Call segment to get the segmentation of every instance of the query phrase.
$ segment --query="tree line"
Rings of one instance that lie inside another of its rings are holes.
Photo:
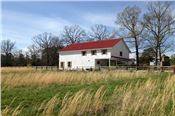
[[[32,38],[33,44],[29,46],[27,51],[24,53],[20,50],[15,51],[15,42],[8,40],[3,40],[1,43],[1,66],[24,66],[28,65],[37,66],[42,65],[53,66],[57,66],[59,61],[59,55],[58,51],[65,46],[76,43],[87,41],[101,40],[106,39],[115,38],[116,36],[121,37],[126,41],[131,49],[136,49],[132,52],[134,52],[136,56],[136,66],[139,66],[143,64],[151,61],[155,61],[155,65],[159,65],[162,60],[162,55],[171,50],[175,48],[175,44],[172,43],[175,32],[175,17],[173,14],[173,10],[170,2],[149,2],[145,11],[143,13],[138,6],[129,6],[125,8],[121,12],[117,14],[115,25],[119,28],[115,30],[117,31],[112,31],[106,26],[102,24],[97,24],[91,27],[90,32],[87,32],[78,25],[65,26],[63,30],[61,35],[56,36],[51,33],[45,32],[36,36]],[[172,54],[172,64],[174,57]]]
[[[25,66],[29,65],[34,66],[57,66],[59,63],[59,50],[65,46],[75,43],[80,43],[78,42],[97,40],[109,39],[111,35],[109,35],[113,32],[110,33],[109,29],[104,25],[100,24],[95,24],[97,25],[92,26],[90,34],[88,36],[86,33],[81,27],[77,25],[67,26],[64,27],[61,37],[53,35],[54,34],[46,32],[37,35],[32,38],[32,45],[28,46],[27,51],[25,51],[25,53],[21,50],[15,50],[15,43],[10,40],[2,40],[1,43],[1,66]]]

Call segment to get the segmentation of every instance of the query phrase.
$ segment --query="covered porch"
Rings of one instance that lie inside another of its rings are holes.
[[[95,59],[95,66],[96,68],[101,67],[109,67],[120,66],[124,66],[129,65],[130,59],[121,58],[117,57],[111,57],[113,58],[105,59]]]

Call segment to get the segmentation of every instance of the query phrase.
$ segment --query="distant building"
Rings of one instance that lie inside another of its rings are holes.
[[[105,40],[93,41],[89,42],[79,43],[72,44],[62,49],[61,50],[59,53],[60,57],[59,61],[59,65],[60,69],[86,69],[93,68],[101,66],[110,66],[123,65],[127,65],[132,62],[131,61],[129,58],[129,55],[130,51],[123,39],[109,39]]]
[[[162,65],[160,66],[170,66],[170,58],[168,56],[164,55],[162,56],[162,60],[160,64]]]
[[[153,62],[150,62],[150,66],[154,66],[155,65],[155,61],[151,61]]]

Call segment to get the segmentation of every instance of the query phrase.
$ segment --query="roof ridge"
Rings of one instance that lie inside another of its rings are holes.
[[[111,39],[99,40],[95,41],[91,41],[79,43],[74,43],[67,46],[60,50],[63,51],[67,51],[76,50],[87,49],[102,48],[112,47],[120,41],[123,39],[121,38],[109,38]]]
[[[73,43],[75,46],[75,44],[88,43],[95,42],[104,41],[115,40],[119,40],[123,38],[107,38],[102,40],[89,41],[82,42],[78,43]],[[70,45],[72,45],[71,43]]]

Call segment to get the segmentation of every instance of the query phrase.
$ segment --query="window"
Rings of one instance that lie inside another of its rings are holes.
[[[98,66],[100,63],[100,61],[97,61]]]
[[[64,62],[61,62],[61,68],[64,68]]]
[[[121,50],[120,52],[120,56],[122,56],[123,55]]]
[[[83,57],[84,56],[86,55],[86,51],[83,51],[81,52]]]
[[[72,66],[72,62],[68,62],[68,67],[71,68]]]
[[[85,56],[86,55],[86,51],[82,51],[82,56]]]
[[[96,50],[92,50],[91,53],[92,55],[96,55],[97,51]]]
[[[101,49],[102,54],[107,54],[107,49],[103,49],[102,51]]]
[[[82,51],[81,53],[83,57],[84,56],[86,55],[86,51]]]

